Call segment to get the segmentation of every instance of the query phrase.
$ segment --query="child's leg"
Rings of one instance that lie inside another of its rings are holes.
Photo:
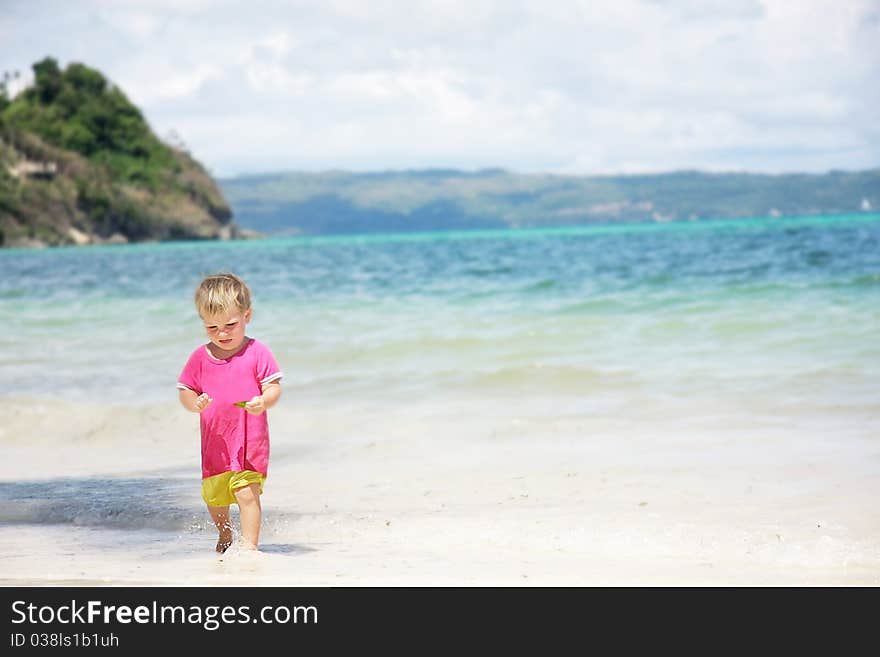
[[[260,483],[254,483],[247,486],[235,489],[233,493],[239,506],[242,540],[243,548],[257,550],[261,522]]]
[[[216,506],[206,505],[219,534],[218,542],[216,546],[216,552],[223,553],[231,546],[233,537],[232,532],[232,526],[229,514],[229,506]]]

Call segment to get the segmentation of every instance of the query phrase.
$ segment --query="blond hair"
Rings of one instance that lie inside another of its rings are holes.
[[[200,317],[204,318],[232,312],[236,309],[243,312],[251,308],[250,290],[247,285],[236,275],[226,272],[222,272],[205,277],[195,291],[194,300]]]

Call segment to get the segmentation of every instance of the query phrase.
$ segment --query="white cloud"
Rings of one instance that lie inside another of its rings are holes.
[[[0,19],[0,56],[11,68],[23,69],[49,53],[63,62],[78,60],[101,69],[139,104],[160,135],[176,129],[199,158],[222,175],[272,168],[341,168],[374,169],[422,166],[502,166],[516,170],[588,173],[685,168],[789,170],[880,166],[880,135],[875,116],[880,94],[880,11],[874,0],[613,0],[436,1],[432,0],[202,2],[84,0],[74,7],[41,0],[13,3]]]
[[[281,56],[289,52],[293,45],[293,39],[287,32],[277,32],[267,36],[266,38],[262,40],[261,45],[265,47],[276,56]]]
[[[148,66],[150,70],[143,73],[141,78],[135,78],[132,84],[128,85],[127,91],[132,100],[137,103],[150,105],[158,103],[173,102],[178,99],[191,97],[208,81],[222,79],[223,71],[219,66],[212,64],[202,64],[190,69],[185,69],[171,65],[167,62],[151,62]],[[142,67],[143,63],[137,63],[136,67]]]

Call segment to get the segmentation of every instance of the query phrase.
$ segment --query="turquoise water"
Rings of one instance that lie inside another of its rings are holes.
[[[222,270],[235,271],[251,285],[255,315],[248,332],[270,344],[287,376],[284,384],[300,400],[353,399],[392,404],[419,399],[499,399],[596,413],[647,412],[651,409],[717,409],[720,399],[755,414],[845,413],[850,422],[877,415],[876,392],[880,386],[880,215],[856,215],[554,229],[272,239],[243,242],[180,243],[1,251],[0,256],[0,396],[87,399],[111,392],[118,404],[135,405],[177,398],[173,383],[188,354],[204,337],[190,297],[202,274]]]

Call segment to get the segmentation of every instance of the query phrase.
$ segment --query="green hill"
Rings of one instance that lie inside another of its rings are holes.
[[[834,171],[824,174],[787,174],[711,173],[687,171],[650,175],[574,176],[517,174],[498,169],[478,171],[433,170],[357,173],[338,171],[319,173],[289,172],[218,179],[240,225],[269,234],[310,234],[555,226],[732,218],[744,217],[812,215],[875,211],[880,207],[880,169],[857,172]]]
[[[4,84],[0,91],[0,246],[29,246],[158,240],[232,238],[240,234],[223,194],[205,168],[184,150],[164,143],[154,135],[138,108],[99,72],[80,63],[71,63],[62,71],[54,59],[47,58],[33,65],[35,83],[10,100]]]

